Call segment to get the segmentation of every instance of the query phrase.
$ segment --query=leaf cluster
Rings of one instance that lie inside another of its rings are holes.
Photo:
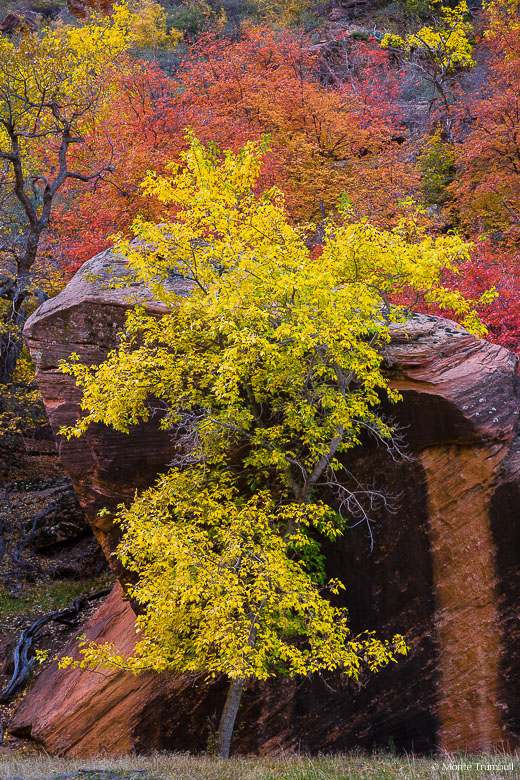
[[[233,476],[223,471],[209,479],[202,468],[174,470],[119,515],[126,534],[118,554],[124,565],[140,574],[137,586],[129,586],[130,595],[146,608],[136,623],[145,634],[136,646],[134,659],[124,659],[112,647],[84,643],[83,664],[119,666],[136,670],[195,672],[205,671],[209,676],[224,673],[231,678],[265,679],[276,674],[303,675],[323,669],[338,669],[355,678],[365,664],[373,671],[395,659],[395,654],[406,652],[404,641],[398,635],[390,642],[381,642],[370,634],[352,638],[347,622],[346,610],[332,606],[308,575],[302,557],[288,555],[288,549],[304,555],[309,540],[303,532],[283,533],[296,522],[323,528],[327,523],[325,506],[277,505],[268,491],[259,491],[248,498],[239,495]],[[334,593],[343,586],[338,581],[330,581],[327,588]]]

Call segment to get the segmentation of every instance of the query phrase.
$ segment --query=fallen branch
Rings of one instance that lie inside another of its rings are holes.
[[[108,594],[112,589],[108,588],[86,595],[77,597],[68,608],[57,610],[38,619],[27,628],[22,631],[14,652],[14,670],[10,681],[6,688],[0,693],[0,703],[6,703],[20,687],[24,684],[34,665],[35,660],[31,653],[35,640],[40,629],[49,622],[58,622],[70,626],[74,625],[74,620],[89,602]]]

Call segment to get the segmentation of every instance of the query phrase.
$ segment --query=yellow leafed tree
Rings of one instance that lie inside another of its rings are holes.
[[[165,408],[162,425],[175,431],[177,455],[167,475],[118,514],[125,534],[117,555],[138,577],[129,592],[144,609],[137,622],[144,635],[132,658],[123,658],[110,646],[83,645],[84,665],[226,674],[231,684],[219,727],[219,750],[227,757],[242,690],[249,679],[264,679],[274,674],[305,675],[321,669],[338,670],[355,678],[365,666],[374,672],[407,650],[401,635],[385,641],[371,635],[351,636],[345,609],[333,606],[326,596],[342,588],[340,581],[327,582],[320,540],[338,538],[352,520],[369,520],[362,500],[342,479],[344,453],[358,444],[367,430],[383,444],[392,442],[392,427],[377,411],[382,397],[399,400],[382,373],[380,347],[389,340],[391,323],[402,322],[407,314],[394,300],[397,292],[413,290],[422,300],[452,305],[476,332],[482,332],[472,304],[439,283],[443,268],[455,270],[469,248],[456,236],[426,237],[411,216],[389,232],[374,228],[366,221],[351,223],[347,206],[339,219],[326,223],[323,250],[319,259],[308,249],[304,230],[289,223],[281,193],[274,188],[259,195],[253,190],[262,162],[263,145],[249,143],[237,155],[206,148],[193,137],[182,167],[173,169],[171,177],[148,175],[145,191],[175,208],[172,219],[158,226],[139,220],[133,224],[138,243],[118,243],[132,270],[171,310],[159,321],[139,308],[129,313],[120,345],[100,367],[90,368],[76,361],[63,367],[83,388],[83,416],[67,435],[79,435],[98,420],[124,431],[152,414],[151,395]],[[175,277],[191,284],[191,296],[178,295],[168,283]],[[335,498],[328,503],[323,500],[323,489]]]
[[[67,181],[93,182],[111,169],[110,159],[97,159],[86,143],[89,133],[102,119],[104,107],[115,98],[111,77],[112,67],[130,44],[132,18],[125,6],[119,5],[110,18],[94,18],[82,27],[51,26],[41,33],[27,32],[19,39],[0,38],[0,417],[4,430],[17,431],[19,420],[24,417],[17,366],[22,348],[21,332],[29,309],[56,290],[60,269],[51,267],[40,251],[58,194]]]
[[[475,63],[472,57],[473,46],[471,42],[472,26],[467,20],[468,10],[466,0],[462,0],[453,8],[443,5],[441,0],[428,0],[427,6],[432,18],[432,23],[406,35],[386,34],[381,43],[382,48],[390,48],[397,52],[402,52],[406,58],[414,64],[431,84],[434,91],[431,103],[440,97],[444,107],[448,112],[450,105],[449,85],[452,78],[461,69],[474,67]]]

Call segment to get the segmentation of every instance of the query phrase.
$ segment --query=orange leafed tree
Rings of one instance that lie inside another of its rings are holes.
[[[488,27],[484,42],[487,49],[488,65],[487,77],[478,93],[470,93],[465,102],[462,114],[464,122],[469,116],[472,124],[470,132],[456,148],[457,178],[450,189],[467,226],[472,231],[482,230],[503,232],[509,244],[517,244],[520,238],[520,23],[517,10],[510,4],[493,3],[487,13]]]
[[[504,2],[499,0],[489,5],[483,19],[485,28],[480,57],[485,63],[480,85],[466,95],[462,94],[455,110],[459,121],[459,142],[449,149],[456,167],[456,175],[446,191],[447,207],[469,234],[480,238],[470,258],[461,265],[460,274],[452,282],[467,295],[478,297],[483,290],[494,285],[499,296],[482,310],[481,316],[488,329],[488,339],[520,353],[520,36],[520,22],[516,0]]]
[[[245,28],[239,42],[222,41],[217,35],[205,35],[192,50],[190,60],[180,74],[183,90],[180,98],[191,115],[190,123],[202,139],[235,149],[264,133],[269,134],[271,151],[266,160],[260,187],[275,183],[286,193],[289,211],[297,220],[316,219],[335,208],[342,193],[346,193],[357,213],[384,222],[391,222],[396,212],[396,203],[415,189],[415,172],[402,149],[396,107],[397,83],[389,68],[387,57],[375,44],[349,41],[349,68],[342,83],[333,87],[323,85],[318,79],[320,52],[305,36],[288,31],[274,32],[266,28]]]

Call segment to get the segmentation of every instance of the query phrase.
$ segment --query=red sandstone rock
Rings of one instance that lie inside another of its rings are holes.
[[[41,742],[55,754],[64,753],[70,755],[124,754],[139,748],[141,741],[146,747],[164,727],[169,728],[175,720],[175,714],[170,712],[167,727],[164,719],[159,718],[157,708],[178,700],[198,694],[197,682],[190,679],[176,680],[151,674],[136,676],[116,670],[99,672],[74,669],[59,670],[54,662],[39,678],[31,694],[18,710],[15,727],[17,734],[26,733]],[[81,631],[90,640],[114,642],[123,653],[131,653],[136,640],[134,625],[135,617],[128,603],[122,600],[120,588],[117,584],[107,600]],[[66,645],[62,654],[80,658],[77,636]],[[202,716],[198,729],[205,729],[205,720]],[[37,725],[34,717],[37,712]]]
[[[95,364],[103,360],[110,348],[116,344],[116,335],[124,323],[126,310],[136,301],[146,302],[149,309],[159,316],[166,310],[163,305],[153,301],[146,291],[129,286],[111,290],[108,286],[121,277],[128,278],[128,271],[123,262],[108,251],[87,262],[60,295],[45,302],[30,319],[27,325],[27,341],[37,368],[37,380],[41,385],[49,420],[56,435],[61,426],[73,424],[77,418],[80,394],[73,380],[60,371],[59,362],[74,353],[79,354],[86,363]],[[68,441],[62,437],[58,437],[58,451],[65,467],[71,477],[79,499],[109,560],[114,547],[116,534],[110,520],[98,518],[97,513],[104,507],[115,508],[119,502],[131,499],[136,490],[149,486],[168,461],[172,452],[169,433],[157,431],[156,420],[136,427],[130,437],[95,424],[86,436]]]
[[[68,9],[70,13],[78,18],[83,19],[87,18],[91,12],[101,13],[106,15],[112,12],[113,6],[112,0],[67,0]]]
[[[381,508],[373,522],[374,551],[369,553],[366,527],[360,525],[327,550],[330,575],[342,577],[347,586],[345,599],[354,629],[372,628],[385,637],[398,630],[406,634],[412,649],[409,657],[360,685],[331,676],[299,683],[282,679],[252,687],[245,696],[235,743],[237,750],[267,752],[296,748],[313,751],[387,745],[390,740],[409,750],[475,751],[518,745],[520,729],[520,646],[517,616],[520,599],[520,524],[518,520],[520,461],[518,430],[519,393],[516,358],[506,350],[476,339],[452,322],[418,315],[396,331],[384,354],[390,382],[402,391],[403,401],[393,410],[417,459],[397,462],[369,442],[352,457],[351,467],[361,480],[396,496],[394,512]],[[49,751],[77,755],[102,750],[204,749],[215,717],[223,703],[224,685],[162,676],[137,678],[114,672],[106,678],[72,670],[59,672],[52,665],[39,677],[13,719],[11,732],[40,740]],[[79,396],[70,379],[57,371],[58,360],[77,351],[86,362],[99,362],[114,343],[130,297],[141,299],[159,316],[162,310],[142,288],[105,289],[108,277],[127,272],[121,262],[106,252],[88,263],[59,297],[45,303],[27,323],[26,338],[37,366],[38,380],[54,430],[74,420]],[[99,425],[80,440],[59,443],[60,454],[86,512],[107,554],[114,548],[116,535],[108,523],[96,517],[97,509],[131,499],[135,488],[146,487],[169,459],[171,441],[150,422],[124,437]],[[134,639],[131,610],[116,593],[89,622],[87,631],[130,651]]]
[[[33,32],[39,29],[38,16],[33,12],[28,10],[21,10],[8,13],[0,24],[0,32],[7,35],[11,35],[15,33],[26,32]]]

